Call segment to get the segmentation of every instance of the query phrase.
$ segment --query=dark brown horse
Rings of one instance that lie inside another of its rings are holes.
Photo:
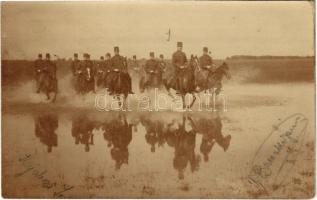
[[[196,92],[195,87],[196,89],[195,82],[195,71],[199,69],[196,69],[196,65],[194,64],[194,60],[195,59],[191,58],[189,63],[186,65],[180,68],[180,70],[178,74],[178,77],[173,76],[164,81],[165,88],[167,89],[169,95],[173,98],[176,98],[171,94],[170,90],[171,88],[175,90],[181,95],[183,104],[183,108],[187,107],[185,103],[185,95],[187,94],[191,94],[193,98],[189,106],[190,109],[193,105],[196,99],[196,95],[195,94]]]
[[[230,74],[228,65],[225,62],[213,71],[206,70],[202,70],[199,66],[197,59],[194,63],[197,67],[198,69],[200,69],[195,72],[195,83],[197,88],[199,88],[197,92],[203,91],[207,92],[207,90],[213,94],[215,93],[217,96],[220,92],[222,87],[222,81],[224,76],[226,76],[227,80],[231,78],[231,74]]]
[[[111,71],[107,76],[107,78],[105,82],[106,87],[109,89],[110,94],[114,96],[118,101],[119,103],[120,108],[122,105],[125,106],[126,100],[129,93],[128,85],[126,75],[128,74],[118,71]],[[123,98],[120,97],[124,96],[123,97]]]
[[[51,100],[51,102],[54,102],[56,100],[57,90],[57,79],[55,79],[51,76],[50,75],[48,71],[44,69],[40,70],[38,70],[39,75],[38,76],[39,91],[44,93],[46,95],[47,99],[47,100]],[[54,94],[53,95],[51,98],[50,94]]]
[[[142,77],[139,84],[140,92],[143,93],[146,89],[148,90],[156,88],[161,89],[163,85],[162,77],[162,73],[158,71],[151,71],[150,73],[145,76],[149,76],[146,78],[147,77]]]
[[[77,70],[76,75],[77,76],[76,83],[77,92],[81,94],[85,94],[91,91],[95,92],[93,91],[95,91],[94,85],[95,87],[94,80],[94,76],[92,71],[90,68],[87,68],[83,69]]]

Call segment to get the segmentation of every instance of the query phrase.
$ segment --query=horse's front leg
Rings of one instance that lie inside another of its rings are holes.
[[[185,94],[183,94],[181,95],[183,104],[183,109],[186,109],[187,106],[185,100]]]
[[[196,100],[196,96],[195,93],[191,93],[193,97],[192,101],[189,107],[190,107],[191,109],[194,104]]]

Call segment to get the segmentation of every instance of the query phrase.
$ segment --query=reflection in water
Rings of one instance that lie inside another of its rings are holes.
[[[199,170],[201,159],[198,151],[202,154],[204,162],[208,162],[210,153],[215,144],[219,145],[225,153],[230,145],[231,135],[224,136],[222,132],[222,123],[219,115],[211,117],[205,116],[198,116],[187,114],[178,114],[173,117],[164,120],[160,115],[152,117],[145,113],[132,118],[135,123],[128,122],[126,113],[115,113],[105,119],[92,119],[85,113],[78,113],[72,117],[72,124],[71,133],[76,145],[83,144],[86,152],[89,152],[92,145],[94,145],[94,134],[99,134],[95,130],[101,131],[109,149],[111,157],[115,162],[115,169],[119,170],[124,163],[128,165],[129,159],[129,145],[132,140],[132,130],[135,132],[142,132],[142,129],[138,130],[137,125],[139,124],[144,127],[146,147],[150,146],[150,151],[155,154],[156,148],[164,148],[165,143],[174,150],[173,167],[177,171],[179,179],[184,179],[184,173],[188,166],[192,173]],[[57,135],[55,132],[58,127],[58,120],[57,115],[51,114],[46,114],[35,117],[35,133],[42,143],[46,145],[49,153],[53,146],[57,147]],[[196,144],[196,136],[201,133],[201,140],[199,150],[195,152]]]
[[[112,145],[111,152],[111,156],[112,158],[115,162],[115,167],[116,169],[120,169],[123,164],[128,164],[129,154],[128,150],[128,146],[130,143],[132,139],[132,125],[127,123],[126,115],[124,114],[118,114],[120,115],[114,117],[109,123],[109,124],[104,127],[105,132],[104,133],[104,138],[108,140],[108,144]]]
[[[57,147],[57,135],[55,132],[58,127],[58,118],[56,114],[43,114],[45,115],[36,116],[34,117],[35,125],[35,133],[36,137],[38,137],[43,144],[47,146],[47,151],[48,153],[52,152],[52,147]]]
[[[86,115],[82,115],[78,116],[75,116],[72,121],[72,136],[73,136],[75,140],[75,144],[78,145],[79,143],[85,145],[85,151],[88,152],[89,152],[90,148],[91,147],[89,146],[94,144],[93,140],[93,136],[94,122],[88,119]]]

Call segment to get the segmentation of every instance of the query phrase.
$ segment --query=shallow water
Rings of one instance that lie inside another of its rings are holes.
[[[228,96],[228,112],[210,112],[99,112],[92,108],[86,107],[82,108],[41,103],[7,101],[3,104],[2,127],[4,194],[8,197],[145,197],[193,197],[197,198],[246,197],[266,196],[253,190],[247,179],[251,168],[251,161],[256,151],[278,121],[296,112],[304,113],[310,122],[304,138],[304,147],[300,149],[301,153],[287,179],[287,184],[276,190],[270,189],[269,197],[309,197],[313,192],[314,166],[313,162],[314,154],[312,145],[314,136],[313,95],[313,84],[298,85],[296,90],[286,94],[281,92],[293,89],[292,85],[261,86],[254,85],[246,86],[249,92],[241,92],[244,87],[228,86],[225,92]],[[293,183],[299,178],[300,184]],[[309,95],[303,99],[303,94]]]

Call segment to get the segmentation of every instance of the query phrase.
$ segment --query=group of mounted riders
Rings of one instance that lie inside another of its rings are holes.
[[[193,94],[197,92],[204,91],[216,88],[216,94],[220,93],[221,85],[221,79],[225,74],[230,79],[229,69],[226,63],[218,67],[215,66],[211,57],[208,52],[208,47],[203,47],[203,54],[200,58],[192,55],[188,61],[186,54],[182,51],[183,43],[178,41],[177,46],[177,51],[172,56],[172,64],[174,71],[172,76],[163,78],[163,75],[167,68],[167,65],[162,54],[156,60],[154,52],[150,52],[149,58],[146,62],[143,71],[146,73],[140,78],[139,85],[140,91],[144,92],[145,89],[165,87],[170,95],[170,87],[183,97],[188,93]],[[91,91],[95,92],[98,87],[103,87],[108,89],[110,95],[119,95],[123,94],[126,98],[128,94],[133,94],[132,87],[131,77],[128,70],[128,65],[127,58],[119,55],[119,47],[114,47],[114,56],[111,57],[110,53],[106,53],[105,57],[101,56],[99,61],[95,64],[90,58],[90,55],[86,53],[83,56],[84,60],[79,60],[77,52],[74,54],[74,58],[71,64],[71,68],[74,79],[74,86],[77,93],[86,93]],[[37,88],[37,92],[42,91],[46,93],[49,99],[49,93],[57,89],[56,68],[56,64],[50,60],[50,54],[46,54],[46,58],[44,61],[40,53],[38,58],[35,62]],[[134,54],[132,62],[132,70],[138,73],[140,72],[139,65]]]

